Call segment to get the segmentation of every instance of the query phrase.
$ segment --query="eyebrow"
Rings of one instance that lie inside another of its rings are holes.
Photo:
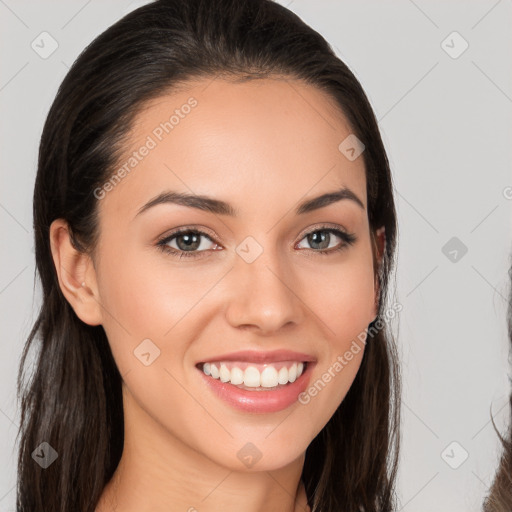
[[[237,216],[239,212],[228,203],[221,200],[202,195],[197,195],[172,191],[165,191],[150,200],[139,209],[135,217],[157,205],[170,203],[185,206],[220,215],[225,215],[233,217]],[[354,202],[365,210],[364,204],[354,192],[346,187],[304,201],[299,204],[295,211],[296,215],[301,215],[322,208],[339,201],[344,200],[349,200]]]

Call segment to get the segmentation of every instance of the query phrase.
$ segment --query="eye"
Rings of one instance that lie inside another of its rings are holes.
[[[353,245],[356,240],[355,235],[348,233],[343,230],[326,226],[322,226],[308,233],[303,239],[307,239],[307,242],[313,246],[314,252],[322,255],[326,255],[331,253],[335,253],[341,250],[348,248],[348,246]],[[334,247],[330,244],[337,237],[342,240],[342,243]]]
[[[161,240],[157,242],[157,247],[164,252],[168,253],[179,258],[184,257],[198,257],[198,252],[204,252],[207,250],[217,250],[218,244],[214,243],[208,234],[199,230],[186,228],[184,229],[180,229],[175,231]],[[203,243],[202,238],[209,240],[215,247],[208,247],[208,243]],[[177,245],[174,247],[170,246],[173,242]]]
[[[196,258],[201,257],[201,253],[211,250],[219,250],[221,246],[214,242],[210,236],[206,232],[188,227],[177,229],[169,235],[157,242],[157,246],[160,250],[177,258]],[[307,241],[310,245],[314,246],[310,250],[317,254],[324,255],[332,254],[347,248],[356,241],[355,235],[348,233],[343,230],[329,226],[321,226],[307,233],[302,239]],[[337,245],[332,245],[337,237],[343,241]],[[203,239],[210,241],[203,244]],[[299,243],[296,247],[301,248]]]

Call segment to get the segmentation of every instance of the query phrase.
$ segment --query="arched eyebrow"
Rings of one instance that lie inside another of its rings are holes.
[[[238,216],[239,211],[227,202],[203,195],[197,195],[173,191],[165,191],[151,199],[139,209],[135,218],[156,205],[169,203],[176,204],[209,212],[220,215],[224,215],[234,217]],[[354,202],[364,210],[365,208],[364,204],[358,196],[350,189],[345,186],[340,189],[332,192],[325,193],[321,195],[304,201],[299,204],[295,211],[295,215],[301,215],[322,208],[339,201],[344,200],[349,200]]]

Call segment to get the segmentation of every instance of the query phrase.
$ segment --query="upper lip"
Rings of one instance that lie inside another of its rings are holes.
[[[313,356],[303,353],[281,349],[280,350],[268,351],[261,351],[247,350],[217,355],[214,357],[200,361],[200,363],[220,361],[240,361],[257,363],[261,363],[285,361],[307,361],[312,362],[316,360]]]

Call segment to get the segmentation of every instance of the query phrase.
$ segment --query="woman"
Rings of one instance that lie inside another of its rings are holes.
[[[20,366],[19,392],[23,394],[17,506],[19,512],[57,510],[109,512],[178,511],[393,511],[398,457],[400,384],[395,345],[384,323],[400,307],[386,308],[387,286],[395,255],[396,219],[389,165],[373,111],[357,79],[320,36],[289,10],[268,0],[159,0],[127,15],[95,39],[78,58],[63,81],[47,118],[42,135],[34,194],[34,220],[37,267],[43,290],[42,309],[29,337]],[[30,382],[22,391],[23,367],[28,350],[37,338],[40,350]]]
[[[485,499],[483,508],[485,512],[508,512],[512,511],[512,425],[509,426],[508,432],[504,439],[499,433],[493,421],[493,425],[503,444],[503,452],[498,469],[494,478],[489,494]],[[508,320],[508,329],[509,339],[512,344],[512,287],[509,293]],[[510,414],[512,414],[512,392],[510,398]],[[512,266],[509,270],[510,281],[512,284]]]

